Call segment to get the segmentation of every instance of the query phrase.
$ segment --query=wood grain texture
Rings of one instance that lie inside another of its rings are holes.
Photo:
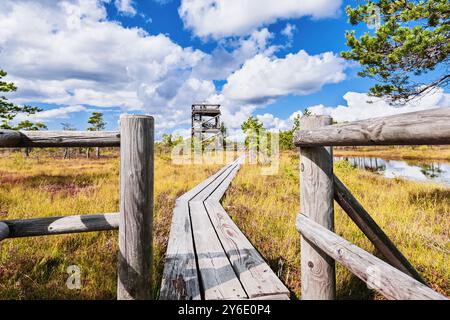
[[[233,179],[239,170],[244,158],[242,157],[236,160],[233,168],[225,175],[220,183],[217,183],[214,190],[210,194],[198,195],[203,201],[209,217],[225,253],[236,275],[250,299],[258,297],[268,296],[280,294],[280,295],[289,296],[289,291],[269,267],[259,253],[231,219],[219,202],[225,193]]]
[[[254,298],[279,294],[289,296],[289,291],[281,281],[270,268],[259,253],[235,224],[220,204],[216,201],[208,199],[204,202],[211,221],[226,254],[235,272],[245,291],[250,299]]]
[[[177,201],[173,213],[172,223],[170,231],[169,241],[167,250],[159,300],[197,300],[201,299],[200,286],[197,272],[196,259],[192,236],[191,224],[188,212],[189,212],[188,201]]]
[[[300,208],[301,212],[307,214],[309,218],[330,230],[334,230],[334,221],[333,160],[331,148],[319,147],[302,147],[300,151]],[[302,237],[301,242],[301,298],[307,300],[334,300],[336,296],[335,279],[335,269],[334,260],[325,255],[312,246]],[[328,125],[332,122],[331,117],[319,116],[309,116],[301,118],[300,127],[306,129],[311,129]]]
[[[192,189],[181,196],[176,200],[176,204],[173,213],[172,221],[164,268],[159,300],[197,300],[201,299],[200,287],[194,247],[188,201],[204,189],[227,169],[231,165],[227,165]]]
[[[388,299],[397,300],[427,300],[431,299],[442,300],[446,300],[446,298],[440,294],[406,274],[360,248],[354,245],[313,221],[301,213],[297,219],[297,228],[301,235],[312,245],[318,248],[350,270],[355,275],[381,294]]]
[[[153,205],[154,161],[154,121],[152,116],[131,116],[127,115],[120,118],[121,141],[120,160],[120,211],[119,234],[119,257],[117,298],[122,300],[151,299],[151,276]]]
[[[230,218],[219,202],[241,165],[243,158],[239,158],[178,199],[173,218],[164,273],[160,299],[265,299],[288,299],[289,291],[276,276],[257,251]],[[190,294],[188,290],[195,287],[195,277],[193,255],[196,259],[200,293],[200,297]],[[182,253],[185,246],[183,240],[189,232],[193,234],[192,251],[187,255]],[[190,210],[183,213],[185,202]],[[189,224],[187,217],[191,219]]]
[[[318,129],[301,127],[302,130],[298,131],[294,139],[294,143],[298,146],[359,146],[382,145],[437,145],[450,144],[450,107],[401,114],[392,116],[352,122],[344,124],[340,124]]]
[[[209,219],[208,214],[202,201],[190,201],[189,203],[193,229],[194,241],[195,245],[200,277],[205,300],[216,300],[239,299],[248,298],[241,284],[234,271]]]
[[[8,238],[9,234],[9,229],[8,225],[3,222],[0,222],[0,241],[4,240],[4,239]]]
[[[119,132],[101,131],[22,131],[0,130],[0,147],[116,147],[120,146],[120,136]]]
[[[231,165],[218,176],[205,188],[189,201],[189,205],[192,228],[200,279],[205,300],[216,300],[239,299],[248,298],[227,256],[212,224],[205,206],[204,202],[231,173],[237,168],[238,165],[235,160]]]
[[[108,213],[106,214],[84,215],[62,216],[26,219],[7,220],[0,222],[0,223],[5,224],[9,227],[9,238],[40,236],[63,234],[88,232],[110,230],[118,229],[119,225],[119,213]]]
[[[390,264],[396,268],[404,272],[424,284],[426,284],[425,281],[417,271],[384,232],[371,217],[363,207],[340,180],[335,175],[334,177],[335,189],[334,189],[336,201],[363,232],[373,244],[383,255]]]

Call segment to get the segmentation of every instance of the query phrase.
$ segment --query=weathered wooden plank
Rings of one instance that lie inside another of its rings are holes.
[[[241,165],[244,160],[244,157],[239,157],[239,158],[235,160],[232,164],[234,168],[230,171],[230,172],[216,188],[216,189],[206,197],[203,199],[214,200],[218,202],[221,200],[229,186],[231,182],[234,178],[239,170]]]
[[[204,189],[226,170],[232,165],[229,164],[178,198],[173,213],[172,222],[167,250],[160,295],[159,299],[164,300],[196,300],[201,299],[200,287],[199,283],[190,217],[188,201]]]
[[[230,164],[230,165],[225,168],[225,170],[222,170],[220,174],[215,177],[208,186],[204,188],[193,197],[189,200],[192,201],[203,201],[209,198],[213,192],[217,189],[228,176],[234,172],[239,168],[239,163],[240,159],[237,159]]]
[[[119,225],[119,213],[108,213],[106,214],[82,215],[49,217],[26,219],[7,220],[0,222],[7,225],[9,229],[9,238],[40,236],[87,232],[111,230],[118,229]]]
[[[177,200],[185,200],[189,201],[195,197],[217,179],[227,170],[228,170],[233,166],[236,164],[237,158],[236,160],[227,165],[226,165],[214,174],[209,177],[199,184],[178,198]]]
[[[3,222],[0,222],[0,241],[1,241],[6,238],[8,238],[9,234],[9,229],[8,225]]]
[[[188,202],[181,200],[177,200],[173,213],[172,223],[170,231],[169,243],[167,248],[160,294],[159,300],[197,300],[201,299],[200,287],[197,270],[195,252],[193,242],[191,225]]]
[[[259,253],[236,225],[223,208],[215,199],[208,198],[204,203],[215,230],[230,262],[245,291],[250,299],[266,296],[280,294],[289,296],[289,291],[270,268]]]
[[[357,200],[340,180],[335,175],[334,178],[335,187],[334,189],[336,201],[363,232],[373,244],[383,255],[390,264],[396,268],[404,272],[424,284],[427,284],[421,276],[409,262],[403,254],[399,251],[395,245],[371,217],[361,204]]]
[[[334,230],[333,171],[333,164],[332,149],[323,147],[302,147],[300,151],[300,206],[301,212],[307,214],[309,218],[330,230]],[[336,292],[335,285],[335,270],[334,261],[312,246],[302,237],[301,240],[301,298],[307,300],[334,300]],[[301,128],[307,129],[311,129],[324,126],[331,124],[332,120],[330,117],[320,116],[301,117]]]
[[[324,253],[328,255],[343,265],[359,278],[365,282],[373,289],[377,291],[388,299],[399,300],[426,300],[431,299],[442,300],[446,300],[445,297],[401,271],[395,268],[378,258],[338,236],[302,214],[300,214],[297,219],[296,226],[301,235],[314,246],[321,249]]]
[[[298,131],[294,139],[294,143],[298,146],[358,146],[381,145],[437,145],[450,144],[450,106],[436,109],[407,113],[386,117],[377,118],[335,125],[317,129],[307,128],[301,127],[302,130]]]
[[[204,232],[205,228],[198,228],[206,234],[217,234],[221,247],[232,267],[235,275],[244,288],[249,298],[280,293],[285,295],[290,293],[277,277],[244,235],[237,227],[219,203],[221,198],[239,169],[242,158],[238,158],[234,163],[220,178],[216,180],[194,198],[190,203],[196,201],[199,206],[202,200],[206,211],[207,215],[203,216],[203,222],[209,227],[212,222],[212,228],[208,232]],[[210,238],[201,242],[211,246]],[[202,270],[200,267],[200,274]]]
[[[234,271],[209,219],[208,214],[202,201],[190,201],[189,203],[194,239],[195,247],[198,263],[199,272],[204,293],[204,299],[209,300],[242,299],[248,297]]]
[[[82,147],[116,147],[120,146],[120,136],[119,132],[113,131],[22,131],[0,130],[0,147]]]
[[[19,145],[21,141],[21,135],[18,131],[8,130],[1,130],[0,128],[0,147],[15,147]]]
[[[234,169],[237,165],[236,161],[230,166],[229,166],[205,188],[189,201],[190,214],[192,225],[192,229],[199,271],[204,297],[204,299],[209,300],[242,299],[247,297],[237,276],[218,238],[207,212],[203,201],[209,196]]]
[[[252,297],[272,296],[277,299],[287,299],[289,292],[271,270],[250,243],[235,225],[220,205],[219,201],[238,169],[242,159],[238,159],[207,179],[207,183],[203,183],[201,188],[195,188],[178,199],[171,229],[160,299],[194,299],[199,297],[194,294],[189,294],[188,290],[194,288],[196,284],[196,276],[194,268],[194,255],[197,255],[198,273],[201,280],[200,289],[204,299],[246,299],[250,297],[242,287],[241,279],[250,279],[250,277],[258,277],[259,283],[275,290],[259,290],[253,285]],[[235,246],[223,242],[218,235],[221,231],[216,229],[209,210],[223,214],[231,228],[242,236],[236,240],[241,247],[240,252],[236,254]],[[179,241],[175,239],[185,239],[188,233],[192,233],[196,251],[190,254],[191,259],[184,259],[188,256],[180,251],[188,241]],[[191,226],[187,218],[188,214],[182,214],[186,210],[178,208],[187,202],[190,209]],[[240,266],[235,267],[231,260],[238,264],[240,259],[244,259],[247,264],[246,270],[242,260]]]
[[[154,164],[154,119],[150,116],[136,116],[126,115],[120,117],[121,139],[120,143],[121,147],[120,155],[121,159],[120,182],[120,210],[119,233],[119,258],[117,298],[122,300],[137,299],[151,299],[151,277],[152,243]]]

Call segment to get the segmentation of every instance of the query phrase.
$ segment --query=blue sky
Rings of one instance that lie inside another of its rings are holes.
[[[278,1],[258,0],[248,1],[245,8],[238,0],[74,0],[58,1],[54,0],[18,1],[4,0],[0,5],[0,31],[0,52],[0,67],[9,73],[9,79],[19,85],[19,91],[9,97],[16,102],[40,106],[46,111],[32,120],[44,121],[51,130],[60,129],[62,121],[70,123],[79,130],[85,130],[90,113],[97,110],[104,113],[108,129],[116,129],[120,113],[147,113],[155,116],[158,137],[162,132],[188,133],[190,104],[203,101],[219,102],[223,105],[224,121],[231,131],[239,131],[240,123],[250,115],[258,116],[268,128],[288,129],[292,124],[293,116],[308,107],[317,113],[328,114],[340,120],[351,120],[424,108],[448,106],[449,98],[445,90],[439,90],[434,96],[399,110],[382,101],[375,106],[367,104],[366,92],[374,82],[357,76],[358,66],[344,61],[338,55],[345,49],[345,31],[355,28],[348,24],[344,9],[347,4],[356,5],[357,1],[326,0],[288,0]],[[358,34],[368,30],[362,25],[356,28]]]

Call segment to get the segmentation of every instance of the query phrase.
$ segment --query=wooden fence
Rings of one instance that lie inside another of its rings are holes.
[[[301,212],[297,220],[297,228],[301,235],[301,287],[303,299],[335,299],[336,292],[335,283],[335,261],[339,262],[371,287],[389,299],[447,299],[426,285],[424,280],[346,187],[333,173],[333,163],[332,146],[402,145],[437,145],[450,144],[450,108],[441,108],[361,121],[338,125],[331,125],[332,119],[326,116],[308,116],[301,119],[300,130],[294,139],[295,144],[300,147],[300,202]],[[334,199],[339,204],[385,258],[387,263],[345,240],[334,233]]]
[[[152,248],[153,194],[154,149],[154,119],[150,116],[140,116],[126,115],[120,117],[120,132],[32,131],[20,131],[0,130],[0,147],[16,148],[21,147],[121,147],[120,154],[120,213],[38,218],[0,221],[0,241],[6,238],[26,237],[119,229],[119,251],[117,299],[150,299],[150,284]]]
[[[450,107],[331,126],[332,118],[324,116],[310,116],[301,118],[301,129],[293,140],[300,148],[301,212],[297,220],[297,228],[301,234],[301,255],[302,299],[335,299],[335,261],[340,262],[358,277],[389,299],[447,299],[428,287],[423,279],[340,180],[333,173],[333,163],[332,146],[391,145],[450,144]],[[11,220],[0,222],[0,241],[7,238],[36,236],[119,229],[119,255],[117,299],[149,299],[152,249],[154,119],[149,116],[127,116],[120,118],[120,132],[83,132],[67,131],[59,132],[37,131],[32,132],[0,130],[0,147],[121,147],[120,158],[120,213]],[[345,240],[334,233],[334,199],[338,203],[386,259],[387,263]]]

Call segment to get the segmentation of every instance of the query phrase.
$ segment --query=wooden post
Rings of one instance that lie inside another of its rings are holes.
[[[119,261],[117,298],[122,300],[151,299],[152,224],[153,220],[153,183],[154,175],[153,171],[154,165],[153,161],[154,143],[154,119],[150,116],[135,116],[125,115],[120,118],[121,137],[120,142],[121,149],[120,182],[120,209],[119,232]]]
[[[333,162],[332,149],[329,147],[302,147],[300,150],[300,209],[302,214],[329,230],[334,230],[334,214],[333,199],[334,195],[333,170]],[[320,249],[310,244],[302,235],[301,240],[301,298],[307,300],[331,300],[335,299],[336,292],[335,285],[335,267],[334,260],[326,255]],[[312,129],[332,124],[332,117],[324,116],[307,116],[301,118],[300,125],[302,130]]]

